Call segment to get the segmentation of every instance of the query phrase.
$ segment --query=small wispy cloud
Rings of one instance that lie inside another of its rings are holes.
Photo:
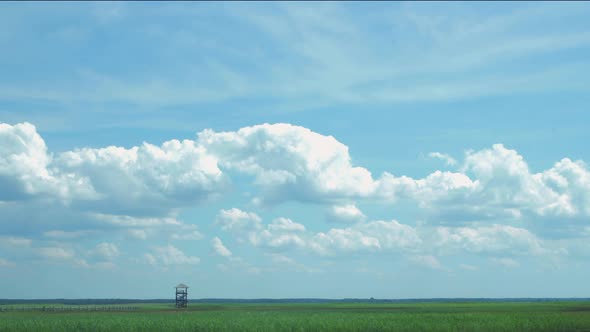
[[[200,263],[200,258],[195,256],[189,256],[179,249],[171,245],[166,246],[158,246],[154,247],[152,253],[146,253],[144,256],[144,261],[149,264],[158,266],[185,265],[194,265]]]
[[[464,270],[471,271],[477,271],[478,269],[478,267],[473,265],[467,264],[462,264],[464,263],[460,264],[459,263],[459,267]]]
[[[508,268],[516,268],[520,266],[520,263],[514,259],[505,257],[503,258],[492,258],[491,260],[494,265],[497,265]]]
[[[214,253],[217,255],[224,257],[230,257],[232,256],[232,252],[223,244],[222,240],[218,237],[214,237],[211,241],[211,245]]]
[[[408,257],[410,258],[408,259],[413,263],[419,266],[427,267],[428,268],[438,270],[446,270],[441,264],[439,260],[434,256],[430,255],[416,255]]]
[[[0,258],[0,268],[5,267],[15,267],[16,265],[15,263],[6,259],[2,258]]]
[[[449,166],[453,166],[457,164],[457,161],[453,158],[450,155],[438,152],[430,152],[428,155],[428,157],[436,159],[439,159],[443,161]]]
[[[327,217],[328,221],[339,223],[351,223],[360,222],[366,220],[366,217],[360,209],[354,204],[348,204],[346,205],[335,205],[330,208],[327,213]]]

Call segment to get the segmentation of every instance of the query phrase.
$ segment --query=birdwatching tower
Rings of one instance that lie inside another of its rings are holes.
[[[188,304],[188,293],[187,291],[189,287],[182,283],[175,287],[176,289],[176,307],[179,308],[186,308]]]

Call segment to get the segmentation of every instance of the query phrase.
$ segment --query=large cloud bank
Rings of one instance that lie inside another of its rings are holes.
[[[193,139],[167,141],[158,146],[148,143],[128,148],[112,146],[101,148],[84,148],[52,154],[32,123],[13,124],[0,124],[0,212],[3,217],[0,226],[9,235],[21,223],[37,223],[46,238],[75,238],[110,229],[122,230],[131,238],[144,240],[153,235],[167,235],[169,240],[195,240],[203,237],[195,225],[184,223],[176,218],[181,208],[223,198],[237,175],[250,181],[256,204],[275,205],[290,201],[325,205],[328,220],[345,225],[320,232],[309,232],[304,225],[287,218],[276,218],[266,225],[256,213],[235,209],[223,210],[216,220],[220,230],[232,233],[238,241],[274,252],[294,248],[325,256],[344,253],[393,251],[430,257],[425,249],[449,251],[458,250],[479,254],[501,254],[508,251],[535,254],[551,252],[524,224],[513,224],[524,220],[554,223],[555,227],[577,232],[587,227],[583,220],[590,215],[590,173],[585,163],[564,158],[545,171],[532,172],[523,157],[516,151],[499,144],[483,150],[466,152],[464,160],[448,164],[455,167],[454,171],[435,171],[419,179],[387,172],[375,177],[367,168],[352,164],[348,147],[333,137],[320,134],[305,128],[288,124],[262,124],[228,132],[202,131]],[[363,203],[396,204],[400,201],[413,203],[426,214],[427,231],[397,222],[370,219],[356,206]],[[180,255],[173,246],[155,248],[149,261],[198,263],[196,258]],[[216,252],[228,256],[231,252],[215,239]],[[115,252],[111,247],[103,246],[99,252]],[[63,220],[74,220],[64,231]]]
[[[39,198],[78,203],[93,211],[118,214],[136,214],[156,206],[167,209],[198,203],[222,194],[231,182],[232,173],[251,175],[253,184],[260,189],[257,197],[261,203],[275,204],[290,200],[338,203],[344,206],[352,200],[367,199],[392,201],[409,198],[424,207],[441,213],[463,208],[479,218],[494,216],[517,216],[524,213],[542,216],[586,216],[590,214],[590,174],[585,163],[564,158],[549,169],[538,173],[531,172],[523,157],[516,151],[497,144],[488,149],[468,153],[457,172],[436,171],[421,179],[395,175],[387,172],[376,178],[364,167],[352,165],[348,147],[331,136],[325,136],[302,127],[285,124],[265,124],[242,128],[234,132],[201,131],[195,140],[170,140],[158,146],[147,143],[129,148],[111,146],[99,149],[85,148],[52,155],[32,124],[24,123],[14,125],[0,124],[0,201],[11,201]]]

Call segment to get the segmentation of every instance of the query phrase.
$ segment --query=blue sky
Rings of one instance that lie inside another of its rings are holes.
[[[0,3],[0,298],[165,298],[179,281],[189,285],[191,297],[273,298],[296,297],[346,298],[517,297],[587,297],[590,248],[590,156],[587,150],[590,96],[590,5],[582,2],[558,3],[412,2],[328,3],[134,3]]]

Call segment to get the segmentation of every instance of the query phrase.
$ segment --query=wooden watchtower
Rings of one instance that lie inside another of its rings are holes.
[[[188,304],[188,293],[187,291],[189,287],[186,285],[182,283],[181,283],[175,287],[176,289],[176,307],[179,308],[186,308]]]

